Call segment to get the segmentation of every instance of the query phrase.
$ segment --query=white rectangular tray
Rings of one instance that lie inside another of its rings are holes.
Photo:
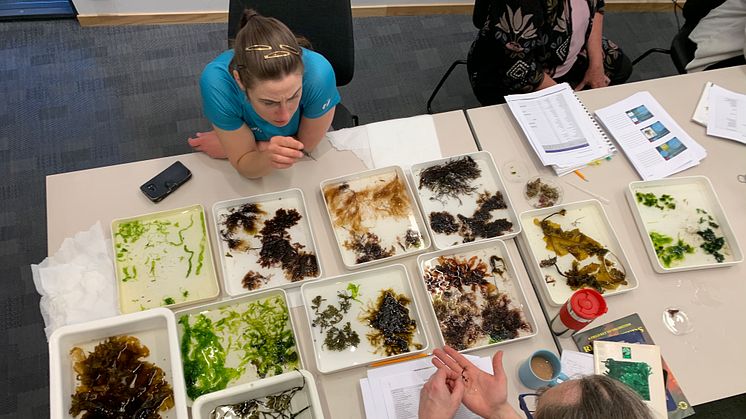
[[[496,287],[497,293],[506,295],[510,300],[508,307],[520,310],[522,319],[530,328],[530,330],[517,329],[517,337],[496,341],[486,335],[460,351],[465,352],[500,345],[530,338],[537,334],[537,326],[533,315],[517,276],[513,262],[508,252],[504,242],[498,239],[490,239],[473,243],[465,244],[448,249],[420,255],[417,260],[421,279],[429,297],[429,307],[431,318],[436,319],[441,343],[456,347],[452,342],[447,342],[443,334],[443,326],[437,317],[433,301],[440,292],[429,288],[426,279],[426,271],[439,265],[438,257],[456,258],[458,260],[469,261],[475,258],[472,267],[484,263],[486,267],[486,274],[484,279]],[[465,292],[476,295],[476,301],[479,305],[479,309],[483,309],[487,305],[481,292],[476,292],[471,286],[464,286]],[[453,295],[459,293],[458,288],[451,285],[447,290]],[[478,326],[481,326],[482,314],[478,313],[472,317],[480,319]]]
[[[428,228],[433,239],[434,245],[437,249],[444,249],[462,243],[464,238],[457,232],[451,234],[437,233],[431,228],[430,213],[446,211],[455,217],[458,213],[470,218],[478,208],[477,200],[481,194],[488,193],[493,194],[500,192],[508,208],[491,211],[492,220],[505,219],[513,224],[512,228],[496,238],[509,239],[520,233],[521,226],[517,221],[518,217],[490,152],[480,151],[417,164],[413,165],[411,169],[416,195],[424,216],[427,221]],[[432,191],[420,185],[422,171],[433,166],[442,165],[467,156],[473,159],[481,171],[481,175],[471,183],[477,188],[472,194],[455,197],[449,197],[437,198]],[[488,238],[479,238],[474,241],[484,240]]]
[[[303,284],[301,288],[301,295],[304,303],[318,370],[323,374],[369,364],[374,362],[406,356],[426,351],[429,344],[424,328],[423,322],[406,269],[403,265],[395,264],[389,266],[337,276]],[[386,289],[391,289],[398,294],[404,295],[410,302],[407,306],[410,318],[417,322],[409,352],[388,356],[377,352],[366,336],[374,330],[361,319],[368,308],[373,308],[382,291]],[[337,293],[346,290],[349,283],[358,284],[360,294],[357,301],[351,301],[351,308],[338,324],[342,326],[349,321],[353,330],[358,333],[360,344],[356,347],[350,347],[342,351],[326,350],[323,345],[325,336],[318,327],[313,326],[313,320],[316,316],[311,306],[313,298],[320,296],[327,301],[322,302],[320,310],[324,310],[330,303],[338,307]],[[418,350],[416,345],[421,345]]]
[[[323,419],[324,417],[318,393],[313,376],[307,370],[297,370],[253,382],[247,383],[201,396],[195,400],[191,410],[192,419],[210,419],[213,411],[220,406],[236,404],[255,399],[259,399],[297,387],[304,387],[292,396],[290,406],[292,411],[297,412],[308,406],[310,407],[295,417],[299,419]]]
[[[709,179],[703,176],[669,178],[651,181],[638,181],[630,183],[625,195],[635,220],[647,253],[655,272],[666,273],[689,270],[725,267],[743,262],[744,257],[735,234]],[[676,242],[679,238],[694,247],[694,254],[685,254],[683,261],[673,261],[670,267],[665,267],[657,255],[649,234],[653,231],[670,237]],[[719,226],[712,229],[718,237],[725,237],[725,245],[720,253],[724,256],[723,262],[718,263],[714,257],[699,247],[703,240],[696,234],[700,219],[709,216],[713,216],[713,222]],[[656,194],[659,198],[663,193],[672,196],[675,201],[675,209],[662,209],[649,207],[637,202],[636,192]],[[708,214],[698,214],[697,209],[703,209]]]
[[[114,251],[120,313],[130,313],[160,306],[178,307],[199,302],[215,299],[220,293],[217,276],[215,272],[203,207],[199,204],[186,207],[113,220],[111,224],[112,243]]]
[[[189,319],[189,324],[193,325],[195,320],[199,315],[203,315],[213,323],[228,318],[240,317],[239,309],[243,313],[253,304],[260,302],[266,302],[273,298],[284,304],[287,319],[284,331],[291,331],[294,342],[298,361],[297,368],[303,368],[303,363],[295,326],[290,314],[286,293],[281,289],[273,289],[250,294],[205,305],[176,311],[175,316],[178,323],[178,330],[179,342],[183,344],[184,332],[183,322]],[[250,324],[244,322],[242,329],[236,328],[232,330],[220,330],[212,329],[225,351],[225,368],[236,368],[245,360],[241,358],[244,350],[238,347],[239,343],[237,337],[250,331],[254,334],[262,332],[257,330],[257,326],[263,326],[262,318],[252,318],[256,323]],[[227,388],[244,383],[255,381],[260,379],[257,369],[251,363],[246,363],[244,372],[237,378],[232,380],[227,384]],[[283,372],[293,370],[294,366],[282,366]],[[187,393],[187,403],[191,406],[192,400]],[[274,371],[269,371],[265,377],[275,375]],[[258,316],[259,313],[253,312],[252,316]],[[183,364],[185,356],[181,353]]]
[[[554,252],[546,249],[541,228],[532,221],[536,218],[540,220],[549,215],[563,209],[567,211],[566,215],[553,217],[552,221],[561,225],[564,231],[568,231],[577,228],[582,232],[607,248],[618,260],[626,274],[627,285],[620,285],[614,290],[604,290],[603,295],[607,297],[630,291],[638,287],[638,280],[600,202],[596,200],[586,200],[540,209],[527,211],[520,214],[519,218],[522,225],[522,237],[525,241],[530,254],[527,268],[532,272],[534,283],[539,282],[538,287],[542,289],[550,304],[557,306],[564,304],[574,291],[567,285],[565,280],[557,271],[554,266],[544,268],[540,267],[540,261],[550,257],[556,256]],[[558,258],[558,263],[563,271],[570,268],[573,256],[569,254]],[[579,263],[584,266],[591,261],[587,259]],[[547,283],[547,278],[555,279],[552,283]]]
[[[430,237],[408,181],[401,167],[397,166],[390,166],[326,180],[321,182],[320,187],[325,206],[337,243],[343,263],[348,269],[356,269],[422,252],[430,247]],[[396,176],[402,184],[406,193],[406,203],[399,204],[381,200],[375,203],[371,197],[362,201],[369,204],[361,207],[368,211],[360,215],[360,227],[353,227],[345,222],[338,221],[331,212],[324,192],[329,188],[341,187],[345,185],[353,193],[359,193],[366,189],[384,182],[394,181]],[[385,250],[393,252],[391,256],[359,263],[355,252],[347,248],[344,244],[352,238],[354,233],[350,228],[354,228],[359,232],[375,233],[380,239],[380,246]],[[385,216],[381,208],[390,205],[409,205],[406,217]],[[404,246],[403,242],[408,229],[416,231],[420,236],[419,246]]]
[[[73,362],[70,355],[71,348],[80,347],[87,355],[94,350],[95,346],[110,337],[126,335],[138,338],[142,344],[148,348],[151,354],[143,360],[153,363],[164,371],[166,379],[173,389],[174,407],[165,412],[160,412],[163,419],[188,419],[185,397],[185,389],[174,314],[166,308],[156,308],[147,311],[113,317],[80,324],[65,326],[56,330],[49,339],[50,385],[50,417],[55,418],[70,417],[71,397],[78,383],[77,375],[73,369]]]
[[[215,229],[215,236],[218,241],[223,283],[226,293],[232,296],[242,295],[249,292],[280,287],[285,288],[300,286],[302,281],[317,279],[322,276],[321,265],[315,240],[308,218],[303,192],[297,188],[278,192],[218,202],[213,205],[213,214]],[[318,268],[316,274],[294,281],[288,279],[281,266],[262,267],[260,263],[260,253],[262,245],[260,232],[265,222],[274,218],[278,209],[295,209],[301,217],[295,225],[286,230],[289,234],[291,244],[301,245],[300,250],[315,255]],[[226,217],[244,204],[257,204],[264,213],[257,215],[254,232],[238,231],[231,234],[231,238],[243,240],[251,250],[231,249],[224,233],[228,233],[225,224]],[[270,279],[256,289],[249,289],[243,286],[244,277],[250,270]]]

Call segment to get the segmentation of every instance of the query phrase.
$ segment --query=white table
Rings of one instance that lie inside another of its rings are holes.
[[[611,161],[582,170],[590,182],[584,182],[570,173],[557,182],[564,188],[564,203],[593,198],[567,185],[563,181],[576,184],[610,200],[604,207],[639,280],[639,289],[608,298],[609,313],[594,322],[596,326],[635,312],[639,314],[678,380],[689,401],[695,405],[746,392],[746,359],[743,355],[746,344],[746,328],[742,325],[746,315],[746,262],[727,268],[660,274],[653,270],[623,193],[629,182],[641,180],[621,150]],[[746,244],[746,186],[735,179],[738,174],[746,174],[746,146],[736,142],[707,136],[704,127],[694,124],[690,119],[705,82],[710,81],[736,92],[746,93],[746,66],[723,69],[647,81],[582,92],[577,94],[590,111],[610,105],[639,91],[647,90],[686,131],[707,150],[708,156],[701,164],[675,176],[705,175],[710,178],[742,246]],[[499,169],[512,159],[525,163],[531,175],[555,176],[551,169],[543,167],[505,104],[468,110],[468,115],[483,149],[492,152]],[[694,319],[695,332],[678,337],[667,330],[662,321],[662,313],[669,306],[681,306]],[[523,196],[523,184],[506,182],[516,208],[521,211],[530,209]],[[577,350],[571,338],[564,337],[559,340],[564,349]],[[555,307],[545,304],[550,319],[559,310]]]
[[[47,191],[48,252],[53,254],[65,238],[87,229],[99,219],[106,230],[113,219],[181,207],[197,203],[202,204],[207,212],[208,223],[212,223],[211,207],[214,202],[292,188],[300,188],[305,196],[311,224],[319,247],[318,252],[326,277],[345,273],[328,218],[325,212],[319,186],[322,180],[365,170],[365,166],[350,152],[338,152],[324,140],[313,154],[317,161],[303,160],[292,169],[279,171],[259,180],[247,180],[236,173],[226,161],[211,159],[201,153],[195,153],[48,176],[46,181]],[[325,412],[329,418],[351,419],[364,417],[362,398],[358,383],[366,374],[366,369],[362,367],[325,375],[320,374],[316,367],[305,313],[300,306],[291,311],[299,333],[300,350],[308,368],[317,380]],[[529,391],[521,385],[517,377],[517,366],[536,349],[548,349],[556,352],[556,347],[542,315],[540,307],[518,253],[514,240],[508,240],[507,244],[530,308],[533,312],[538,328],[537,335],[531,339],[500,346],[505,352],[504,360],[509,382],[509,400],[517,407],[517,394]],[[478,150],[462,110],[435,115],[434,119],[442,153],[445,157]],[[139,190],[138,186],[176,160],[181,160],[193,173],[193,178],[159,204],[152,204]],[[394,261],[405,265],[411,278],[417,278],[416,255]],[[435,342],[437,326],[433,318],[425,326],[430,342]],[[420,285],[414,290],[418,301],[427,302],[424,287]],[[494,353],[495,349],[475,351],[475,355],[485,356]],[[208,228],[212,242],[216,243],[213,228]]]

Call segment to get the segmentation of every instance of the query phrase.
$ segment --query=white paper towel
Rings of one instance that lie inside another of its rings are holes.
[[[116,296],[114,268],[110,240],[105,238],[101,224],[98,222],[87,231],[79,232],[72,238],[65,239],[58,251],[37,265],[31,265],[35,287],[41,296],[40,309],[46,325],[45,332],[48,338],[54,330],[61,326],[89,321],[118,315]]]

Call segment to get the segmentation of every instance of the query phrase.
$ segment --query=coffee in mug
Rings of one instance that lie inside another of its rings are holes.
[[[551,380],[554,376],[555,372],[551,362],[547,359],[540,355],[532,357],[530,364],[531,369],[536,376],[544,380]]]

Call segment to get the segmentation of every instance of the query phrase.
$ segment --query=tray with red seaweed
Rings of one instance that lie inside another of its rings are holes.
[[[343,264],[351,270],[421,252],[430,247],[430,238],[403,170],[398,166],[391,166],[323,181],[320,186],[325,205],[340,252]]]
[[[437,319],[441,342],[461,351],[468,351],[530,338],[536,334],[537,327],[524,293],[517,278],[515,268],[504,243],[500,240],[493,239],[458,246],[446,250],[420,255],[418,259],[418,267],[430,300],[430,307],[433,317]]]
[[[322,275],[321,266],[313,234],[308,219],[304,197],[300,189],[291,189],[283,191],[219,202],[213,205],[214,224],[216,228],[224,288],[229,295],[235,296],[254,291],[275,288],[287,288],[300,285],[302,281],[317,279]]]
[[[490,153],[482,151],[416,164],[411,169],[418,200],[422,209],[436,248],[443,249],[460,244],[495,238],[508,239],[520,233],[520,225],[501,178]]]

